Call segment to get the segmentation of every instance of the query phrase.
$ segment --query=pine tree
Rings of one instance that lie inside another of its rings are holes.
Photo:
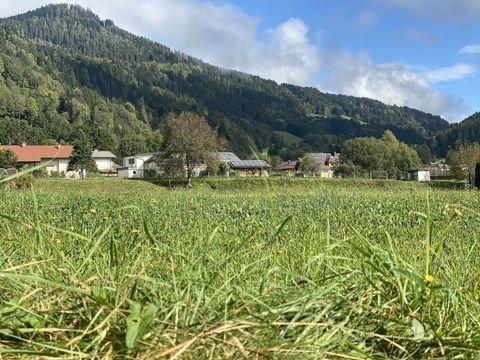
[[[70,160],[68,166],[68,171],[79,171],[82,179],[85,179],[85,172],[93,172],[97,171],[96,163],[92,157],[92,147],[85,136],[81,136],[74,144],[74,149]]]

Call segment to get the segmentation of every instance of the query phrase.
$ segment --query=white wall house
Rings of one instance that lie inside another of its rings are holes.
[[[32,145],[23,144],[19,145],[0,146],[0,149],[13,151],[17,158],[17,167],[28,166],[35,167],[47,163],[46,170],[49,176],[55,174],[71,178],[80,178],[80,173],[77,171],[68,171],[68,164],[73,151],[73,146],[67,145]]]
[[[123,167],[117,169],[119,178],[145,178],[147,173],[158,168],[157,162],[155,160],[159,153],[145,153],[143,154],[139,154],[123,158]]]
[[[98,170],[102,176],[117,176],[117,171],[118,165],[113,161],[117,156],[109,151],[101,151],[95,150],[92,155],[95,162]]]

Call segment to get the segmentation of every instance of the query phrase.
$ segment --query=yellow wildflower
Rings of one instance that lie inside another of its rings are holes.
[[[134,234],[139,234],[140,232],[141,231],[137,229],[133,229],[132,232]]]
[[[463,215],[462,211],[458,208],[455,208],[455,216],[462,217],[460,216],[464,216]]]
[[[432,275],[429,274],[424,276],[426,277],[424,278],[427,283],[430,283],[434,281],[434,279]]]
[[[55,243],[58,247],[61,243],[61,240],[60,239],[56,239],[55,242]]]
[[[94,214],[97,212],[97,209],[95,208],[91,208],[90,211],[93,215]]]

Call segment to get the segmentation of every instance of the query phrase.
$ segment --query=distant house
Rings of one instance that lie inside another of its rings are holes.
[[[79,178],[81,174],[77,171],[68,171],[68,164],[73,151],[73,146],[67,145],[28,145],[24,143],[20,145],[0,146],[0,149],[7,150],[11,150],[17,156],[17,167],[28,166],[38,166],[47,163],[46,169],[50,176],[54,173],[63,174],[67,177]]]
[[[158,169],[158,165],[157,160],[159,154],[157,151],[152,153],[144,153],[126,157],[123,158],[123,167],[117,168],[118,177],[123,178],[143,178],[148,177],[149,173],[157,169]]]
[[[110,177],[111,176],[117,176],[117,169],[119,166],[113,160],[117,157],[112,152],[108,151],[100,151],[96,150],[92,153],[92,157],[96,164],[98,170],[102,176]]]
[[[320,162],[323,165],[332,165],[339,161],[340,159],[340,154],[336,153],[330,154],[332,153],[310,153],[309,155]]]
[[[270,169],[270,165],[266,161],[262,160],[234,160],[229,163],[232,170],[238,173],[240,177],[260,177],[269,176],[268,170]]]
[[[274,169],[288,176],[293,176],[298,172],[299,168],[300,162],[296,160],[289,160],[287,161],[282,163]]]
[[[411,181],[427,182],[431,181],[430,171],[426,170],[413,170],[408,172],[408,179]]]
[[[221,162],[225,162],[228,163],[231,161],[240,161],[240,159],[237,155],[232,152],[216,152],[212,154]]]

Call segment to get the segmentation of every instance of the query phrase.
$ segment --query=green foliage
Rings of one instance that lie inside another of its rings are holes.
[[[301,172],[306,175],[313,176],[320,171],[322,164],[317,160],[309,154],[305,154],[300,160],[300,164],[299,168],[300,172]]]
[[[178,115],[172,114],[171,113],[166,123],[164,131],[165,135],[164,150],[161,157],[168,163],[167,167],[175,170],[179,173],[185,172],[188,185],[193,175],[195,167],[205,163],[207,159],[212,157],[211,153],[219,150],[223,142],[219,139],[215,130],[210,127],[206,119],[193,113],[184,112]]]
[[[0,143],[39,143],[45,139],[53,139],[60,143],[72,143],[80,129],[86,134],[94,148],[112,151],[122,156],[148,151],[157,151],[161,145],[158,133],[168,114],[192,111],[206,117],[211,126],[218,129],[220,136],[227,139],[233,151],[243,158],[249,156],[252,150],[269,149],[269,154],[294,159],[309,151],[338,151],[345,140],[363,136],[380,136],[385,129],[391,129],[399,139],[410,144],[426,144],[437,152],[434,135],[449,127],[448,123],[439,117],[404,107],[388,106],[377,101],[322,93],[315,89],[284,85],[234,71],[225,71],[118,28],[109,20],[104,21],[91,12],[80,7],[62,4],[48,6],[22,15],[0,20]]]
[[[10,168],[14,168],[17,162],[17,158],[15,154],[15,153],[10,150],[4,150],[0,149],[0,168],[4,168],[6,169]]]
[[[389,177],[400,177],[407,171],[420,168],[421,163],[420,159],[416,151],[398,140],[392,132],[387,130],[383,135],[381,139],[371,138],[360,138],[346,141],[342,148],[342,162],[360,167],[368,172],[377,171],[383,171],[387,173]]]
[[[450,150],[447,155],[446,161],[450,168],[452,176],[456,179],[463,180],[467,180],[470,185],[475,184],[475,169],[476,165],[480,160],[480,143],[459,143],[456,148]]]
[[[81,135],[79,139],[74,143],[74,148],[68,166],[68,171],[79,171],[82,178],[84,178],[86,172],[95,172],[97,169],[96,164],[92,156],[93,149],[85,136]]]
[[[200,179],[196,191],[172,190],[141,181],[93,180],[88,182],[37,180],[34,197],[31,191],[3,191],[0,206],[0,315],[2,355],[8,358],[160,358],[213,359],[242,357],[319,359],[326,358],[384,359],[425,358],[477,358],[480,342],[477,270],[480,251],[476,234],[480,232],[479,199],[468,192],[436,190],[422,184],[393,181],[331,180],[284,178],[266,179]],[[207,184],[218,184],[215,191]]]

